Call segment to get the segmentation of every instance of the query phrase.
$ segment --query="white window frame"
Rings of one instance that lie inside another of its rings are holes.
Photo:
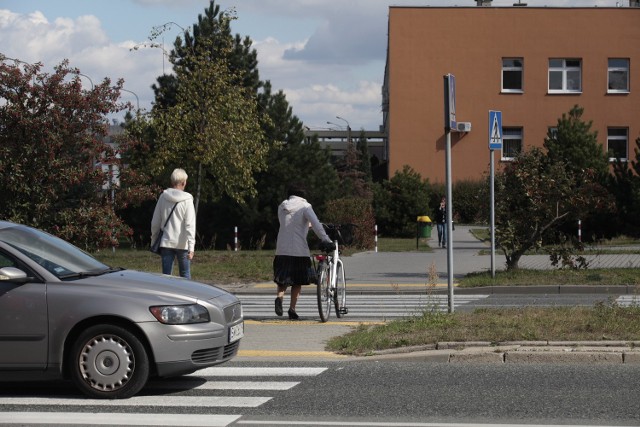
[[[553,94],[574,94],[582,92],[582,60],[578,58],[549,58],[548,75],[548,93]],[[552,73],[557,74],[559,73],[562,79],[561,88],[551,88],[552,77]],[[568,88],[571,75],[576,74],[577,72],[578,88]],[[577,66],[566,64],[570,61],[576,61],[580,64]],[[552,61],[561,61],[561,65],[552,65]]]
[[[620,161],[626,162],[628,160],[629,146],[629,132],[628,128],[622,127],[607,127],[607,153],[609,153],[609,146],[611,142],[624,141],[625,147],[625,155],[622,157],[620,157]],[[612,131],[624,131],[624,135],[612,135]],[[609,162],[614,162],[618,159],[615,157],[609,157]]]
[[[630,79],[630,63],[629,58],[608,58],[608,68],[607,93],[630,93]],[[612,73],[622,73],[626,79],[624,88],[612,88],[611,85],[612,78],[611,80]],[[622,64],[612,64],[612,61],[624,61],[624,65]]]
[[[507,58],[502,58],[501,86],[502,93],[524,93],[524,62],[523,58],[517,57],[511,57]],[[520,89],[506,88],[504,87],[505,81],[505,72],[520,72]],[[505,65],[505,61],[519,61],[521,65]]]
[[[503,127],[501,161],[513,161],[515,158],[515,156],[509,156],[505,154],[506,149],[507,145],[510,140],[520,140],[520,150],[517,152],[521,154],[524,148],[523,127]]]

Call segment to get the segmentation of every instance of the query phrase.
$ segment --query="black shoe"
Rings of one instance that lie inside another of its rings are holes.
[[[282,299],[278,297],[275,300],[275,312],[278,316],[282,316],[283,314],[283,312]]]
[[[296,310],[294,310],[290,308],[288,311],[288,315],[290,320],[298,320],[299,318],[299,317],[295,311]]]

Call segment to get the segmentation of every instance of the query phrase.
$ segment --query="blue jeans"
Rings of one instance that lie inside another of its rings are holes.
[[[172,275],[174,259],[177,259],[180,276],[189,279],[191,278],[190,273],[190,261],[188,258],[188,251],[177,249],[161,247],[162,274]]]
[[[438,236],[439,246],[446,246],[447,242],[446,234],[447,226],[446,228],[446,223],[437,223],[437,230]]]

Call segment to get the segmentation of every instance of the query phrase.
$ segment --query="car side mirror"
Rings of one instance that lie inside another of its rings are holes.
[[[33,280],[33,278],[28,276],[24,271],[14,267],[5,267],[0,270],[0,281],[7,281],[21,283],[25,283]]]

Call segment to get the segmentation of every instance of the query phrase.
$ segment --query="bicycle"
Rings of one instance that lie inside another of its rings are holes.
[[[328,236],[332,239],[333,245],[321,244],[320,249],[325,253],[313,256],[318,262],[318,266],[316,270],[317,284],[317,298],[319,314],[322,322],[327,322],[330,316],[332,302],[335,308],[335,313],[338,319],[349,313],[346,304],[346,283],[344,265],[340,257],[340,244],[350,244],[351,240],[353,224],[345,224],[341,225],[333,224],[322,224]]]

